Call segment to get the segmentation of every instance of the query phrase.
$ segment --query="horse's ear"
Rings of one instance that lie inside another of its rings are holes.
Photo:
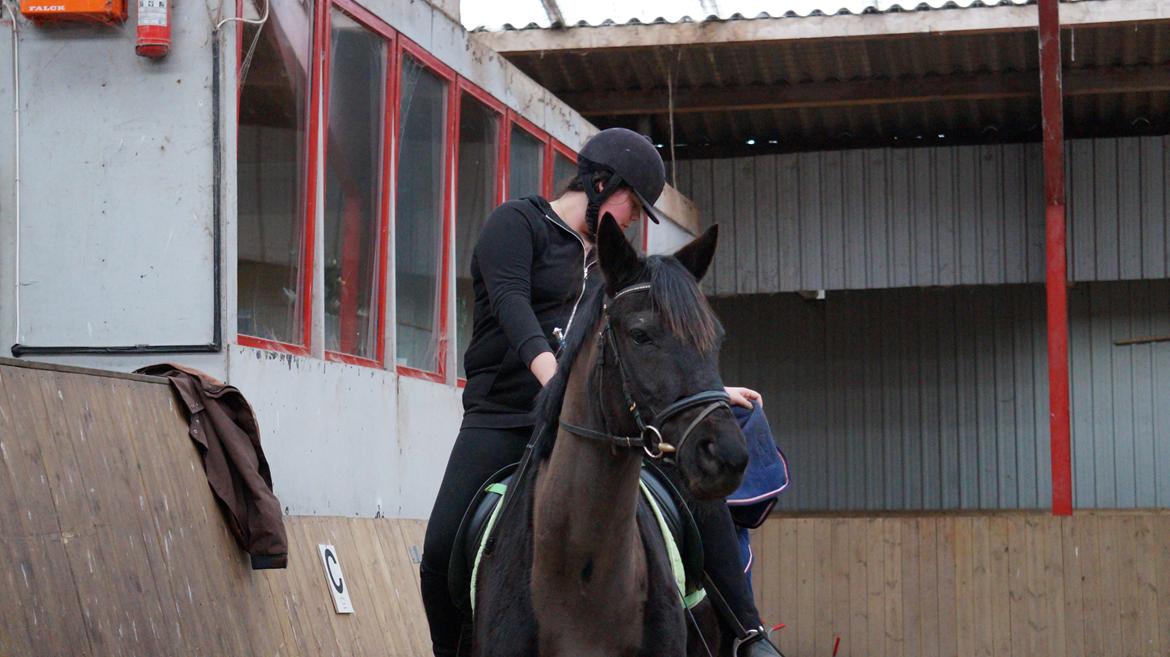
[[[639,259],[637,253],[629,243],[618,224],[611,214],[607,213],[601,218],[597,233],[598,260],[606,282],[608,294],[614,295],[635,279],[639,270]]]
[[[708,230],[677,251],[674,255],[692,274],[697,281],[702,279],[706,273],[715,253],[718,235],[718,224],[711,226]]]

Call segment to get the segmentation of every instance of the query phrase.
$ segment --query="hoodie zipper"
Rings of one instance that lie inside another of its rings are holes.
[[[588,258],[589,251],[584,241],[577,232],[559,223],[544,212],[544,217],[554,225],[563,230],[568,232],[576,238],[581,245],[582,249],[583,269],[583,277],[581,290],[573,306],[570,316],[566,325],[563,329],[558,328],[554,328],[554,336],[558,341],[558,352],[571,326],[579,305],[584,295],[587,285],[589,270],[597,261],[590,262]]]

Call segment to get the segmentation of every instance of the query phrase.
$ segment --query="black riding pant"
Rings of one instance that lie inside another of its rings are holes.
[[[480,488],[490,476],[503,467],[519,461],[532,431],[532,426],[512,429],[463,428],[456,439],[427,527],[420,569],[422,597],[430,629],[434,654],[438,657],[454,657],[458,652],[462,619],[450,596],[447,578],[452,548],[463,515]]]
[[[436,657],[455,657],[459,652],[460,631],[464,622],[450,597],[447,578],[450,558],[456,534],[465,511],[483,483],[498,470],[521,459],[532,428],[514,429],[465,428],[460,431],[452,451],[427,527],[420,569],[422,596]],[[753,628],[761,624],[743,572],[744,568],[730,513],[722,499],[694,504],[692,511],[702,538],[704,550],[704,568],[744,627]]]
[[[691,502],[691,510],[702,539],[704,554],[704,569],[725,600],[743,629],[748,630],[759,627],[761,622],[747,579],[734,524],[724,499],[699,502]],[[727,628],[737,633],[737,628]]]

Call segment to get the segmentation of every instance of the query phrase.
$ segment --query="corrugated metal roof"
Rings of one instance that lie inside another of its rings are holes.
[[[768,2],[761,0],[641,0],[632,3],[626,0],[556,0],[568,27],[598,27],[620,25],[664,24],[818,16],[848,15],[1033,4],[1035,0],[776,0]],[[550,28],[552,23],[539,0],[515,0],[503,3],[477,2],[463,2],[461,9],[463,23],[467,29],[485,31]]]
[[[679,46],[509,53],[509,60],[600,127],[623,126],[648,132],[657,141],[668,144],[671,131],[667,105],[672,77],[675,107],[691,102],[691,109],[674,112],[673,126],[678,158],[759,152],[911,144],[984,143],[1039,139],[1038,38],[1033,30],[984,33],[914,34],[823,40],[816,39],[755,43],[716,42]],[[1066,125],[1070,136],[1161,134],[1170,129],[1170,89],[1165,82],[1170,59],[1170,21],[1066,30],[1062,40],[1066,83]],[[771,104],[773,97],[793,93],[818,96],[806,102]],[[909,90],[902,100],[881,100],[886,85]],[[862,87],[873,90],[878,99],[851,100]],[[1134,73],[1156,78],[1153,84],[1131,84]],[[750,94],[762,99],[760,105],[735,104]],[[1117,87],[1076,93],[1078,80],[1082,87]]]

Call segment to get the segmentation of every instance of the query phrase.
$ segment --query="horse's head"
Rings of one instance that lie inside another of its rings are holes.
[[[601,400],[603,417],[619,420],[625,430],[644,436],[649,454],[656,455],[660,435],[663,451],[678,450],[672,454],[691,493],[701,499],[724,497],[738,488],[748,457],[743,437],[727,403],[718,367],[718,354],[723,330],[698,286],[714,255],[718,232],[715,226],[671,256],[640,257],[628,242],[616,222],[607,214],[599,224],[597,245],[598,258],[607,291],[604,336]]]

